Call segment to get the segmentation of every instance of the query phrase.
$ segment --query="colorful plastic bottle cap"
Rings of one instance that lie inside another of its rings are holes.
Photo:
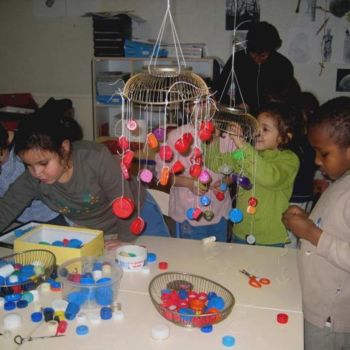
[[[31,318],[32,322],[37,323],[42,321],[43,317],[42,312],[34,312],[31,314]]]
[[[3,321],[4,329],[7,330],[13,330],[18,328],[21,327],[22,321],[22,319],[20,315],[19,314],[11,313],[4,316]]]
[[[206,221],[210,221],[212,220],[214,216],[214,212],[211,210],[205,210],[203,214],[204,218]]]
[[[222,344],[226,347],[231,347],[235,345],[235,338],[232,336],[227,336],[229,335],[222,337]]]
[[[127,150],[124,154],[122,158],[122,163],[129,169],[132,163],[133,158],[134,156],[134,152],[130,150]]]
[[[15,293],[11,294],[5,295],[5,301],[17,301],[21,299],[22,295],[19,293]]]
[[[216,193],[215,191],[215,196],[218,201],[223,201],[225,197],[225,194],[223,192],[219,191],[217,191]]]
[[[168,263],[164,261],[161,262],[160,261],[158,265],[159,269],[163,270],[167,270],[168,268]]]
[[[177,160],[172,166],[172,170],[174,174],[176,174],[180,173],[184,170],[184,166],[181,161]]]
[[[202,184],[206,184],[210,182],[211,181],[211,177],[208,171],[204,170],[202,170],[198,178],[199,182],[204,183]]]
[[[84,325],[79,325],[81,326],[76,327],[76,334],[79,335],[85,335],[89,333],[89,329],[88,326]]]
[[[187,209],[186,213],[186,217],[190,220],[194,219],[193,218],[193,214],[195,209],[194,208],[191,208]]]
[[[200,164],[196,163],[194,164],[192,164],[189,171],[190,175],[194,178],[198,178],[202,170],[202,168]]]
[[[200,197],[200,204],[203,206],[208,206],[211,202],[211,201],[210,197],[209,197],[205,195],[204,195]]]
[[[194,220],[199,220],[199,219],[202,214],[202,212],[200,208],[194,208],[194,210],[192,216]]]
[[[113,319],[119,321],[123,319],[124,319],[124,315],[123,311],[119,310],[117,310],[113,312]]]
[[[219,188],[221,192],[225,192],[228,188],[228,186],[225,182],[221,182]]]
[[[235,151],[231,153],[232,158],[236,160],[240,160],[244,159],[244,151],[242,149],[239,149],[235,150]]]
[[[101,323],[101,320],[100,315],[99,315],[96,313],[89,313],[88,316],[88,318],[91,324],[93,325],[97,325]]]
[[[171,160],[173,157],[173,152],[170,146],[168,145],[162,145],[159,150],[159,157],[163,160],[167,162],[171,161]]]
[[[233,208],[235,209],[231,209],[229,213],[229,219],[234,223],[238,223],[242,221],[243,219],[243,214],[241,210],[237,208]]]
[[[109,307],[102,307],[100,311],[100,315],[102,320],[107,320],[112,318],[112,309]]]
[[[120,136],[118,140],[119,142],[119,147],[123,150],[125,150],[129,148],[129,142],[127,138],[128,137],[122,136]]]
[[[239,185],[243,188],[247,190],[250,190],[252,187],[252,185],[248,177],[242,176],[241,175],[238,179],[238,185]]]
[[[68,305],[68,302],[66,300],[60,299],[54,299],[52,303],[52,308],[56,311],[65,311]]]
[[[211,325],[207,325],[205,326],[204,326],[200,328],[201,332],[206,333],[211,333],[213,330],[213,326]]]
[[[288,323],[288,314],[283,313],[279,313],[278,315],[277,313],[277,322],[281,324],[285,324]]]
[[[256,207],[258,203],[257,199],[254,197],[250,197],[248,200],[248,202],[249,206]]]
[[[28,306],[28,302],[27,301],[22,299],[22,300],[17,301],[17,308],[22,309],[27,307]]]
[[[10,311],[15,309],[16,307],[16,303],[13,301],[9,301],[5,302],[4,306],[4,310],[6,311]]]
[[[148,146],[152,149],[156,149],[157,148],[159,143],[158,144],[158,140],[157,138],[153,133],[149,133],[147,136],[147,142]]]
[[[98,270],[94,270],[93,272],[93,276],[94,280],[98,280],[98,279],[102,278],[102,270],[100,269]],[[101,267],[102,269],[102,266]]]
[[[184,141],[190,145],[190,143],[191,145],[193,141],[193,137],[191,133],[187,132],[188,133],[184,133],[182,137],[183,137]]]
[[[39,299],[39,294],[38,290],[32,290],[28,293],[32,294],[33,298],[33,302],[37,302]]]
[[[163,128],[156,128],[152,130],[152,132],[155,136],[158,141],[162,142],[164,140],[165,136],[166,132],[165,134],[165,129]]]
[[[161,169],[160,177],[159,182],[159,183],[164,186],[167,185],[167,184],[169,180],[170,171],[169,167],[165,166]]]
[[[140,217],[136,217],[132,222],[130,226],[130,230],[132,234],[136,235],[140,235],[143,231],[145,227],[145,223],[143,219]]]
[[[152,263],[156,261],[157,259],[157,255],[154,253],[151,252],[147,253],[147,263]]]
[[[152,180],[153,176],[152,172],[148,169],[144,169],[140,172],[140,176],[139,176],[141,180],[142,181],[146,183],[150,183]]]
[[[212,121],[210,120],[206,120],[202,122],[200,126],[200,130],[203,129],[205,129],[211,132],[212,134],[215,130],[215,127]]]
[[[164,340],[168,338],[170,333],[170,330],[168,326],[163,324],[159,324],[154,326],[153,325],[151,332],[152,338],[156,340]]]
[[[199,131],[199,136],[200,140],[204,142],[209,141],[212,137],[212,132],[210,132],[210,131],[206,129],[203,129]]]
[[[249,205],[247,208],[247,210],[246,210],[248,214],[253,215],[256,213],[256,207],[252,206]]]
[[[136,120],[128,120],[126,125],[128,130],[129,130],[133,132],[135,132],[138,128],[138,124]]]
[[[174,146],[176,150],[177,151],[181,154],[185,154],[189,149],[190,148],[190,144],[184,140],[183,136],[182,138],[180,138],[176,141]]]
[[[253,234],[250,234],[246,235],[245,239],[248,244],[250,245],[254,245],[256,243],[256,239],[254,235]]]
[[[130,179],[130,176],[128,168],[123,162],[122,160],[120,163],[120,166],[123,178],[127,180]]]
[[[134,203],[130,198],[124,197],[119,197],[114,200],[112,207],[113,209],[113,213],[120,218],[124,218],[123,219],[127,218],[131,216],[135,208],[135,204]]]

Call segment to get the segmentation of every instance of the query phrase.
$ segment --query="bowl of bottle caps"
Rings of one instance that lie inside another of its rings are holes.
[[[215,324],[222,321],[229,315],[233,308],[235,301],[233,294],[225,287],[211,280],[201,276],[180,272],[167,272],[158,275],[152,279],[149,285],[149,293],[153,304],[159,313],[167,320],[177,325],[185,327],[203,327]]]
[[[116,301],[120,283],[123,273],[122,269],[111,259],[101,256],[99,257],[86,257],[71,259],[62,264],[58,269],[58,276],[62,284],[62,297],[68,302],[76,305],[80,308],[92,309],[101,307],[111,305]]]
[[[7,256],[0,259],[0,295],[1,297],[12,294],[20,294],[34,289],[41,283],[47,280],[54,270],[56,263],[56,259],[54,254],[47,250],[41,250],[29,250]]]

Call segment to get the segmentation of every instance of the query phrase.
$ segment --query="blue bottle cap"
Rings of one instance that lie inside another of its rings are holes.
[[[76,327],[76,334],[79,335],[84,335],[88,334],[89,330],[88,326],[84,325],[79,325],[81,326]]]
[[[67,301],[70,303],[74,303],[80,305],[84,304],[85,303],[87,299],[87,295],[79,291],[73,291],[67,295]]]
[[[7,311],[8,311],[12,310],[16,308],[16,305],[14,301],[9,301],[5,302],[4,306],[4,310]]]
[[[219,188],[221,192],[225,192],[228,188],[228,186],[225,182],[221,182]]]
[[[243,214],[241,210],[237,208],[234,208],[230,210],[229,215],[229,219],[234,223],[238,223],[242,221],[243,219]]]
[[[204,326],[200,328],[201,332],[206,333],[211,333],[213,330],[213,326],[211,325],[207,325],[205,326]]]
[[[19,309],[26,308],[28,306],[28,302],[27,301],[22,299],[23,300],[19,300],[17,303],[17,308],[21,308]]]
[[[93,267],[92,271],[93,269],[93,271],[98,270],[102,270],[102,266],[103,266],[102,262],[94,262]]]
[[[57,240],[53,242],[52,243],[53,246],[63,247],[64,245],[65,244],[61,241]]]
[[[38,323],[36,322],[41,322],[43,318],[43,316],[41,312],[34,312],[31,314],[31,318],[32,322]]]
[[[21,294],[19,293],[13,293],[15,294],[10,294],[5,296],[5,301],[17,301],[21,299]]]
[[[147,263],[151,263],[156,261],[157,259],[157,255],[154,253],[151,252],[147,253]]]
[[[186,217],[190,220],[194,219],[193,218],[194,208],[189,208],[186,212]]]
[[[24,292],[26,293],[23,293],[21,298],[23,299],[21,300],[25,300],[29,303],[28,304],[32,302],[34,298],[33,294],[29,292]]]
[[[102,307],[100,311],[100,315],[102,320],[107,320],[112,318],[112,309],[109,307]]]
[[[69,302],[65,311],[65,313],[64,315],[67,320],[73,320],[76,316],[80,310],[80,305],[76,303],[70,302]]]
[[[225,303],[223,298],[218,296],[214,297],[213,297],[209,300],[208,301],[207,305],[208,309],[215,308],[219,310],[223,310],[225,306]]]
[[[222,337],[222,344],[226,347],[231,347],[235,345],[235,338],[232,336],[227,336],[229,335]]]
[[[204,195],[200,197],[200,204],[203,206],[208,206],[211,202],[210,196],[209,198],[207,195]]]
[[[74,248],[80,248],[83,244],[83,242],[81,240],[77,239],[71,239],[68,244],[67,247]]]

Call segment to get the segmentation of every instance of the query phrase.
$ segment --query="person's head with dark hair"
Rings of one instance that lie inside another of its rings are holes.
[[[315,112],[319,106],[319,102],[315,95],[310,92],[304,91],[302,91],[300,95],[300,103],[304,118],[307,121],[313,117],[315,113]]]
[[[350,170],[350,97],[341,96],[330,100],[319,107],[316,111],[313,118],[309,121],[308,130],[308,136],[310,143],[316,151],[315,163],[332,179],[336,179],[342,176],[346,171]]]
[[[247,34],[246,41],[247,39],[247,50],[249,54],[253,60],[256,64],[262,64],[267,60],[269,56],[272,51],[276,51],[282,46],[282,41],[276,28],[271,24],[267,22],[254,22],[251,26]]]
[[[259,124],[259,134],[256,140],[255,147],[258,150],[270,149],[272,150],[289,148],[292,140],[298,134],[298,130],[300,126],[300,114],[297,109],[292,108],[284,103],[276,102],[268,102],[259,111],[257,117]]]
[[[77,135],[76,130],[79,125],[75,120],[69,117],[51,117],[45,113],[39,112],[25,118],[19,125],[17,133],[15,135],[15,153],[19,155],[23,162],[28,168],[33,177],[37,178],[41,181],[50,184],[61,180],[71,170],[71,162],[72,142],[77,140]]]

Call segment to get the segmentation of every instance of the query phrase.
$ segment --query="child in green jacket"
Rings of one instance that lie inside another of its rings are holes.
[[[233,168],[234,174],[230,177],[238,183],[236,197],[236,208],[229,213],[230,219],[234,222],[232,242],[246,244],[253,244],[283,247],[288,237],[286,229],[281,220],[282,214],[288,207],[293,187],[294,180],[299,167],[299,161],[297,156],[287,148],[293,136],[296,120],[294,113],[284,105],[277,103],[271,103],[262,108],[257,117],[259,127],[258,134],[255,138],[253,147],[242,136],[242,128],[237,124],[232,124],[230,128],[232,138],[237,146],[237,151],[220,154],[217,141],[207,146],[206,155],[206,165],[216,172],[225,165]]]

